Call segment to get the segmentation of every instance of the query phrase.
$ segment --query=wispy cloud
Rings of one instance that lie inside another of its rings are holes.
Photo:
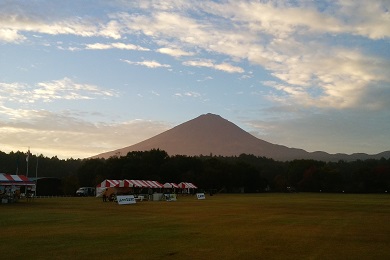
[[[116,43],[111,43],[107,44],[99,43],[90,44],[86,44],[86,49],[93,50],[101,50],[114,49],[130,50],[145,51],[149,51],[149,49],[144,47],[131,44],[120,43],[118,42]]]
[[[70,79],[65,77],[63,79],[37,83],[33,85],[29,85],[25,83],[8,83],[0,82],[0,100],[21,103],[33,103],[38,101],[47,102],[51,102],[55,100],[71,100],[92,99],[118,96],[116,92],[112,90],[104,90],[94,85],[77,83]]]
[[[176,45],[186,46],[187,49],[194,48],[202,49],[207,52],[226,55],[232,59],[246,60],[269,71],[286,88],[277,90],[282,94],[276,100],[293,102],[297,105],[342,108],[361,106],[361,101],[366,98],[373,83],[378,89],[386,88],[388,77],[383,77],[387,62],[379,57],[374,57],[357,49],[353,50],[332,45],[331,40],[321,41],[320,39],[328,34],[341,35],[345,34],[354,35],[375,39],[390,37],[390,27],[384,25],[389,23],[388,12],[390,4],[382,1],[375,1],[365,12],[363,2],[337,2],[320,8],[305,1],[298,1],[293,4],[285,2],[218,2],[206,1],[201,4],[187,5],[160,5],[151,3],[137,6],[144,11],[148,8],[146,13],[138,14],[121,13],[116,16],[117,20],[126,25],[128,29],[164,41],[174,39]],[[182,65],[211,68],[232,73],[244,73],[243,68],[226,63],[217,63],[209,59],[201,59],[186,61]],[[214,20],[194,19],[188,14],[196,9],[200,16],[212,13]],[[355,16],[357,11],[362,16]],[[385,66],[379,67],[378,63]]]
[[[175,57],[188,56],[192,56],[196,54],[192,52],[187,52],[180,49],[174,48],[176,49],[170,48],[159,48],[157,51],[157,52],[169,55]]]
[[[130,65],[151,68],[172,68],[170,64],[175,64],[175,82],[184,79],[208,79],[205,75],[212,75],[214,80],[202,85],[213,85],[216,94],[220,81],[219,74],[213,74],[216,70],[238,76],[242,85],[251,84],[251,93],[256,93],[260,101],[286,111],[288,122],[282,123],[278,120],[260,123],[256,126],[268,133],[294,128],[294,134],[303,133],[305,129],[296,127],[296,122],[302,125],[318,121],[314,118],[303,119],[293,111],[339,111],[347,114],[354,110],[379,111],[382,117],[374,125],[381,121],[387,122],[390,103],[389,53],[386,48],[390,35],[390,1],[378,0],[333,1],[281,0],[251,1],[191,1],[173,0],[165,1],[144,0],[140,1],[98,1],[91,12],[86,3],[53,1],[0,1],[0,44],[4,49],[3,55],[9,50],[34,48],[31,57],[20,56],[17,62],[17,73],[10,67],[0,83],[0,116],[11,122],[0,120],[0,132],[27,143],[25,137],[46,140],[75,153],[89,146],[81,140],[82,136],[62,125],[67,123],[82,134],[95,131],[98,144],[87,138],[93,145],[93,153],[101,148],[106,151],[112,146],[102,141],[109,128],[137,130],[135,121],[126,128],[126,123],[96,125],[64,112],[58,114],[44,110],[50,102],[79,100],[105,99],[117,96],[116,91],[80,82],[75,79],[89,77],[80,71],[71,76],[75,69],[52,80],[36,82],[28,78],[32,73],[27,62],[34,63],[35,54],[46,52],[53,58],[59,49],[70,51],[90,50],[77,55],[69,52],[69,61],[76,57],[90,58],[92,50],[116,50],[109,52],[101,52],[105,58],[112,54],[121,56],[109,56],[115,61],[122,57],[121,61]],[[198,98],[208,94],[193,92],[190,83],[186,91],[179,91],[173,96],[184,98]],[[138,89],[133,90],[141,96],[161,94],[160,98],[166,97],[162,89],[158,89],[158,93],[148,89],[143,92]],[[287,145],[292,142],[287,135],[280,134],[270,141],[278,140]],[[349,128],[371,130],[358,124],[359,117],[354,114],[354,122]],[[34,69],[34,78],[39,77],[40,69],[51,65],[47,65]],[[338,130],[344,119],[340,117],[337,125],[327,124]],[[70,142],[72,138],[80,142],[80,148]],[[25,78],[27,82],[16,82],[15,77]],[[107,77],[107,82],[120,85],[117,81]],[[121,147],[124,141],[109,140]],[[51,119],[59,128],[55,130],[49,123]],[[7,145],[4,134],[0,138],[2,144]],[[316,129],[307,127],[307,136]],[[47,58],[48,64],[58,62]],[[203,68],[200,75],[198,70],[189,67]],[[365,120],[374,115],[367,112]],[[34,122],[22,120],[33,117]],[[142,52],[146,57],[140,57],[138,52]],[[45,103],[38,109],[38,102]],[[81,11],[76,8],[85,4]],[[171,57],[175,58],[174,63],[170,63]]]
[[[172,67],[168,64],[162,64],[156,61],[152,60],[148,60],[136,62],[132,61],[126,60],[121,59],[121,61],[131,65],[144,66],[150,68],[168,68]]]
[[[188,92],[179,93],[179,92],[174,94],[175,97],[187,97],[198,98],[203,96],[201,94],[197,92],[190,91]]]
[[[211,68],[222,71],[230,73],[243,73],[244,71],[245,70],[240,67],[231,65],[232,64],[226,63],[216,64],[212,61],[207,59],[208,60],[198,60],[186,61],[182,63],[182,64],[186,66],[201,67],[206,67]]]
[[[31,153],[41,153],[47,156],[57,156],[61,158],[86,158],[107,151],[122,148],[124,143],[129,144],[134,144],[138,142],[143,141],[145,137],[151,137],[172,127],[162,122],[155,122],[140,119],[114,123],[92,123],[82,119],[76,114],[70,114],[66,111],[57,113],[41,110],[26,110],[18,109],[17,111],[8,108],[6,113],[13,114],[24,115],[24,117],[18,117],[18,120],[6,121],[0,122],[0,141],[2,151],[15,151],[15,147],[19,147],[20,150],[24,150],[27,146],[31,147]]]

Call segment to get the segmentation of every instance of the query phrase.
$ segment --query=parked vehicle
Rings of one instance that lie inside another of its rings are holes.
[[[94,187],[83,187],[79,188],[76,192],[76,196],[81,196],[85,197],[90,196],[95,196],[96,192]]]

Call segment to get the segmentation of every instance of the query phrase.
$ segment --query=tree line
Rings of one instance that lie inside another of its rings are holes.
[[[72,195],[79,186],[95,186],[106,179],[133,179],[154,180],[162,183],[169,182],[192,182],[204,191],[225,192],[233,193],[238,192],[263,192],[267,191],[284,192],[337,192],[360,193],[381,193],[390,191],[390,159],[370,160],[327,162],[312,160],[296,160],[285,162],[277,161],[268,158],[245,154],[231,157],[213,156],[187,156],[181,155],[169,156],[164,150],[154,149],[148,151],[129,152],[126,156],[112,157],[108,159],[72,159],[62,160],[55,157],[48,158],[41,155],[30,155],[28,166],[29,177],[55,177],[62,180],[62,193]],[[0,151],[0,171],[9,174],[26,174],[27,170],[26,154],[21,152],[7,154]]]

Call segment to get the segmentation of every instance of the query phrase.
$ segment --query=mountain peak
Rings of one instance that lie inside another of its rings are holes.
[[[119,154],[123,156],[132,151],[148,151],[152,149],[158,149],[166,151],[170,155],[184,155],[191,156],[208,155],[210,154],[224,156],[238,156],[243,153],[270,158],[283,161],[298,159],[312,159],[328,161],[348,160],[352,159],[352,156],[344,155],[333,155],[323,152],[310,153],[304,150],[295,148],[289,148],[285,146],[270,143],[255,137],[242,129],[233,123],[215,114],[207,113],[174,127],[173,128],[139,143],[126,147],[94,156],[93,158],[107,158]],[[374,159],[374,156],[369,157]]]
[[[198,117],[199,118],[203,117],[207,118],[205,117],[210,118],[218,118],[223,119],[220,115],[209,113],[205,114],[203,114]]]
[[[184,155],[191,156],[208,155],[210,154],[224,156],[237,156],[243,153],[250,154],[283,160],[291,158],[291,155],[286,156],[286,152],[287,147],[272,144],[259,139],[248,133],[233,123],[215,114],[207,113],[174,127],[173,128],[137,144],[95,156],[101,158],[106,158],[118,154],[125,155],[129,152],[134,151],[147,151],[153,149],[159,149],[164,150],[170,155]],[[304,150],[292,149],[293,153],[305,152]]]

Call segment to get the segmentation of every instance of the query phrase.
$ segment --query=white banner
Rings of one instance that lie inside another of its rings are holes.
[[[205,199],[205,194],[203,193],[196,193],[197,197],[197,199],[201,200],[199,199]]]
[[[134,199],[134,195],[119,195],[118,194],[117,199],[118,204],[122,205],[129,204],[135,204],[136,202],[135,197]]]

